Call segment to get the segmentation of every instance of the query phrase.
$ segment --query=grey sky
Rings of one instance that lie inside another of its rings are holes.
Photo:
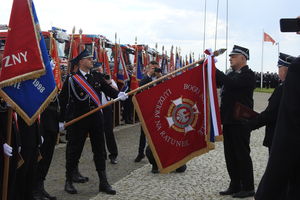
[[[43,31],[50,29],[52,25],[66,29],[70,33],[74,24],[77,31],[82,27],[83,33],[96,34],[101,34],[113,41],[115,32],[117,32],[121,43],[129,43],[133,44],[136,35],[139,43],[149,44],[154,49],[156,41],[158,44],[158,48],[160,51],[163,44],[169,53],[171,45],[181,47],[182,53],[184,55],[190,52],[195,52],[195,57],[202,53],[203,47],[204,0],[188,0],[184,1],[180,0],[112,0],[108,1],[100,0],[53,0],[49,1],[41,0],[34,0],[38,17]],[[250,49],[250,57],[249,66],[256,71],[261,71],[262,38],[263,30],[274,38],[279,43],[280,51],[297,56],[300,54],[300,36],[293,33],[280,33],[279,24],[279,18],[294,18],[300,15],[300,0],[229,0],[229,31],[228,51],[229,53],[235,43]],[[206,48],[214,48],[215,44],[216,6],[218,0],[207,0],[207,13]],[[276,66],[277,60],[278,46],[273,45],[269,42],[264,42],[264,71],[278,71]],[[225,33],[226,29],[226,0],[219,0],[219,12],[218,29],[217,48],[225,47],[226,41]],[[12,4],[13,0],[2,0],[0,10],[0,24],[8,24]],[[224,70],[226,57],[223,54],[218,60],[217,67]]]

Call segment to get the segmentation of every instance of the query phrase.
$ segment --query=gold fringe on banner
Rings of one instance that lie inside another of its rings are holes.
[[[190,154],[183,159],[166,168],[163,168],[157,153],[154,147],[154,145],[150,136],[149,132],[147,128],[139,106],[135,96],[133,96],[132,100],[137,112],[138,116],[141,121],[141,124],[147,138],[148,143],[152,151],[153,155],[155,159],[160,172],[161,173],[169,173],[175,170],[185,164],[190,160],[197,156],[199,156],[210,151],[210,150],[208,146],[204,148],[194,152]]]
[[[51,102],[57,93],[58,91],[57,87],[55,87],[55,88],[52,92],[40,107],[36,112],[31,118],[13,101],[1,88],[0,91],[0,96],[9,104],[10,104],[13,109],[14,110],[22,117],[27,124],[29,126],[33,124],[38,117],[47,107]],[[32,102],[27,102],[30,103]]]
[[[43,63],[43,65],[44,69],[36,70],[38,71],[31,72],[8,79],[1,82],[0,83],[0,88],[11,86],[19,82],[25,81],[30,79],[34,79],[38,78],[46,73],[46,71],[44,65]]]

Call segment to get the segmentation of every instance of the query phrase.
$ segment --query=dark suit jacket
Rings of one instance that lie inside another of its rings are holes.
[[[39,124],[37,119],[32,125],[28,126],[24,120],[19,116],[18,117],[18,128],[21,142],[21,146],[23,150],[25,148],[36,148],[40,146],[41,144],[41,137],[39,129]],[[22,152],[22,150],[21,149],[21,154]]]
[[[58,127],[59,121],[59,108],[58,101],[56,100],[52,102],[51,102],[41,115],[40,120],[40,124],[42,132],[40,133],[44,136],[43,131],[49,131],[54,133],[58,133],[59,131],[59,125]]]
[[[266,126],[265,133],[265,137],[263,143],[264,146],[271,147],[277,120],[278,112],[282,95],[283,87],[282,83],[281,85],[280,85],[276,88],[269,99],[269,101],[268,105],[264,111],[260,113],[257,117],[247,122],[247,124],[251,130],[254,130],[259,128],[263,126]]]
[[[255,198],[257,200],[276,199],[286,192],[287,185],[293,182],[298,181],[297,191],[299,191],[299,186],[300,176],[299,172],[300,166],[300,97],[300,57],[297,57],[289,67],[285,81],[277,121],[270,155],[266,170],[258,188]],[[299,192],[295,192],[295,196],[289,196],[284,199],[299,199]],[[290,187],[294,185],[289,185]]]
[[[140,84],[138,85],[142,86],[148,83],[152,82],[152,78],[150,77],[146,74],[140,82]]]
[[[61,112],[61,116],[60,119],[65,121],[69,116],[66,116],[67,105],[69,104],[71,111],[72,109],[72,114],[74,118],[82,115],[97,107],[97,105],[89,98],[88,98],[84,101],[80,101],[75,95],[69,84],[70,84],[70,81],[73,81],[75,90],[77,94],[80,98],[84,98],[85,97],[87,93],[73,80],[71,80],[71,77],[66,80],[64,84],[61,92],[59,96],[59,100]],[[112,98],[117,98],[119,91],[116,90],[109,85],[105,80],[102,74],[101,74],[97,72],[91,72],[92,78],[88,81],[89,83],[93,88],[99,96],[99,97],[101,101],[101,91],[102,91],[108,96]],[[79,70],[78,70],[77,74],[83,77],[84,79],[84,77]]]
[[[255,86],[255,73],[247,66],[243,66],[239,72],[234,71],[230,72],[226,75],[224,73],[217,69],[216,74],[216,78],[218,83],[219,83],[223,86],[221,90],[221,106],[220,108],[222,124],[239,124],[243,122],[235,120],[233,115],[235,102],[238,102],[252,109],[253,109],[253,93]]]

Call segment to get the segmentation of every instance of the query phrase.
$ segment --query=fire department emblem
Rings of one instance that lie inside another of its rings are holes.
[[[185,134],[193,130],[197,122],[200,113],[196,103],[189,99],[180,97],[180,98],[173,100],[168,110],[167,116],[166,119],[168,123],[170,128],[172,128],[178,132],[181,132]]]

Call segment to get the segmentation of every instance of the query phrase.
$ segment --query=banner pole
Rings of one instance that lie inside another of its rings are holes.
[[[69,74],[71,70],[71,66],[70,59],[71,61],[72,48],[74,40],[75,29],[75,25],[72,30],[72,34],[71,37],[69,50],[68,57],[67,72]]]
[[[4,154],[4,163],[3,178],[2,195],[2,200],[7,200],[8,187],[9,173],[9,167],[10,157]],[[7,117],[8,115],[7,128],[7,139],[6,143],[11,146],[11,140],[12,122],[12,108],[10,107],[8,107],[8,112]]]
[[[262,90],[263,86],[263,58],[264,54],[263,56],[264,52],[264,30],[263,30],[262,45],[262,50],[261,65],[261,76],[260,87]]]
[[[203,63],[205,59],[203,58],[199,60],[183,67],[176,70],[148,83],[131,91],[127,93],[128,96],[140,91],[146,88],[171,76],[174,75],[179,72],[184,70],[197,64],[201,64]],[[104,105],[102,105],[70,121],[64,124],[64,126],[65,128],[82,119],[100,110],[101,109],[106,107],[120,100],[120,98],[116,98],[108,102]],[[220,49],[216,51],[214,51],[214,56],[217,56],[222,54],[227,50],[225,49]]]

